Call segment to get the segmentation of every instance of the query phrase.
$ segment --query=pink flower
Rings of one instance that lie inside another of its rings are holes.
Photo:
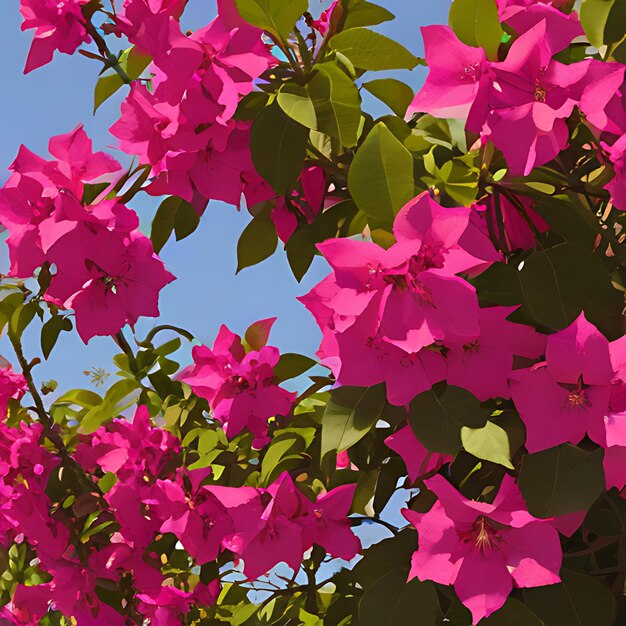
[[[568,328],[548,337],[546,351],[546,363],[514,372],[510,383],[512,398],[526,426],[527,436],[525,447],[531,452],[543,450],[566,442],[577,443],[587,434],[596,442],[602,444],[605,438],[604,419],[608,409],[613,371],[609,354],[609,341],[581,314]]]
[[[231,332],[227,327],[222,326],[211,350],[205,346],[195,347],[192,352],[194,363],[179,374],[179,379],[191,386],[195,393],[208,401],[215,418],[221,422],[229,439],[236,436],[246,427],[255,435],[254,446],[261,447],[268,443],[268,420],[277,415],[288,416],[295,396],[275,383],[274,369],[279,359],[279,351],[276,347],[264,346],[258,351],[253,350],[246,353],[240,337]]]
[[[539,2],[524,0],[515,0],[511,2],[499,2],[500,8],[499,14],[501,22],[506,23],[519,35],[523,34],[545,19],[546,25],[546,38],[552,50],[557,52],[567,47],[574,38],[585,34],[576,12],[565,14],[557,8],[565,2]]]
[[[333,12],[338,4],[339,4],[339,0],[335,0],[328,9],[323,11],[318,19],[311,22],[311,27],[318,31],[322,36],[326,36],[327,33],[330,27],[330,24]]]
[[[492,307],[480,309],[480,333],[474,341],[463,344],[446,343],[447,380],[449,384],[467,389],[482,401],[495,397],[510,398],[508,380],[513,372],[514,355],[536,358],[543,353],[546,340],[531,327],[509,322],[506,318],[514,311],[516,307]]]
[[[402,458],[407,468],[409,478],[413,484],[424,476],[437,471],[446,463],[452,461],[452,456],[436,453],[432,453],[427,450],[416,437],[410,426],[405,426],[385,439],[385,444]]]
[[[541,165],[553,159],[567,144],[569,134],[565,120],[580,100],[584,86],[583,81],[590,65],[586,62],[565,65],[551,59],[555,51],[546,37],[547,22],[543,20],[522,35],[513,43],[505,61],[490,64],[490,74],[481,84],[481,95],[476,99],[468,120],[468,129],[477,132],[483,131],[503,153],[513,175],[526,175],[537,165]],[[482,128],[486,124],[489,130]]]
[[[438,496],[438,500],[429,512],[424,514],[404,509],[403,514],[417,529],[419,536],[418,550],[413,554],[409,578],[416,578],[453,586],[461,602],[471,611],[474,624],[496,611],[504,604],[513,587],[536,587],[558,583],[562,556],[558,533],[551,525],[530,515],[526,510],[519,490],[510,476],[505,476],[496,499],[491,504],[467,500],[440,475],[425,480],[427,487]]]
[[[408,118],[417,112],[424,112],[440,118],[466,118],[478,91],[480,77],[486,62],[484,49],[471,47],[459,41],[452,29],[446,26],[427,26],[420,29],[424,40],[426,61],[429,68],[429,74],[423,86],[416,95],[407,112]]]
[[[85,22],[81,8],[89,0],[20,0],[20,11],[24,19],[21,30],[35,29],[35,36],[26,63],[25,74],[44,65],[51,61],[55,50],[68,54],[73,54],[80,45],[91,40],[85,28]]]
[[[77,332],[86,344],[95,335],[114,335],[126,324],[133,326],[141,316],[155,317],[159,315],[158,302],[160,290],[174,280],[174,276],[166,270],[159,258],[154,254],[151,241],[137,230],[127,235],[105,229],[75,228],[56,242],[48,251],[48,259],[56,265],[57,269],[45,298],[63,307],[75,310]]]
[[[318,246],[335,272],[301,300],[314,315],[322,329],[327,328],[336,335],[343,333],[357,322],[368,308],[374,322],[365,324],[361,338],[370,343],[381,340],[409,354],[414,354],[439,340],[471,341],[479,334],[478,305],[474,288],[455,274],[478,267],[485,267],[500,257],[491,245],[486,251],[489,259],[474,256],[468,250],[474,246],[478,229],[469,221],[473,211],[463,208],[446,209],[440,206],[425,193],[409,203],[397,216],[393,229],[398,242],[386,251],[372,243],[347,239],[329,240]]]
[[[26,380],[22,374],[17,372],[13,371],[11,364],[2,357],[0,357],[0,419],[6,418],[8,409],[8,403],[10,399],[20,400],[28,389]]]
[[[313,508],[313,523],[310,529],[309,541],[323,547],[332,557],[350,560],[361,551],[361,542],[352,531],[348,515],[351,507],[356,485],[343,485],[332,490],[319,497]]]

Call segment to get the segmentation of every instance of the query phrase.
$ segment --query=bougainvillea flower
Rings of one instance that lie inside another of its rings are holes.
[[[228,437],[234,437],[247,427],[255,436],[255,445],[262,447],[269,441],[267,435],[268,419],[277,415],[288,416],[295,396],[275,383],[274,370],[280,357],[278,348],[265,346],[258,351],[253,350],[246,353],[240,337],[222,325],[212,349],[205,346],[196,346],[191,353],[195,364],[183,370],[179,376],[180,380],[191,386],[195,393],[209,402],[215,418],[221,421]]]
[[[20,0],[20,12],[24,19],[20,29],[24,30],[35,29],[34,39],[30,49],[25,69],[27,73],[48,63],[52,60],[55,50],[68,54],[73,54],[80,45],[91,40],[86,30],[81,7],[90,0],[66,0],[62,3],[55,0]]]
[[[48,257],[58,269],[45,296],[48,300],[75,311],[77,331],[85,343],[95,335],[114,335],[126,324],[133,326],[141,316],[157,317],[159,293],[161,289],[174,280],[174,276],[166,270],[163,264],[154,253],[150,239],[136,230],[127,236],[103,229],[92,230],[77,228],[57,241],[48,252]]]
[[[446,26],[427,26],[421,28],[425,49],[425,56],[429,71],[426,81],[408,108],[407,117],[417,112],[424,112],[440,118],[463,118],[467,116],[478,91],[480,77],[486,63],[486,57],[483,49],[469,46],[459,41],[452,29]]]
[[[532,327],[509,322],[506,318],[515,311],[515,307],[492,307],[480,309],[480,333],[475,340],[464,344],[446,343],[447,380],[449,384],[467,389],[482,401],[495,397],[510,398],[508,380],[513,371],[514,355],[536,358],[542,354],[545,344],[545,338],[534,331]]]
[[[519,35],[523,34],[535,26],[540,22],[545,20],[546,26],[546,38],[551,49],[556,53],[569,46],[573,39],[585,34],[576,12],[565,14],[549,3],[538,2],[531,4],[518,2],[510,3],[499,11],[500,21],[507,24]]]
[[[558,583],[562,557],[558,533],[550,524],[532,517],[523,507],[523,501],[513,478],[507,475],[493,504],[469,501],[441,476],[437,475],[425,481],[427,487],[438,496],[438,500],[429,512],[424,514],[408,510],[403,511],[404,516],[415,526],[419,535],[418,549],[413,555],[409,578],[418,578],[423,581],[431,580],[444,585],[453,585],[460,600],[472,613],[473,623],[477,623],[501,607],[514,587],[536,587]]]
[[[319,32],[322,36],[326,36],[330,27],[331,19],[333,12],[339,3],[339,0],[335,0],[328,9],[323,11],[318,19],[311,22],[310,26]]]
[[[537,165],[541,165],[552,159],[566,146],[569,135],[565,121],[580,100],[584,86],[582,81],[589,68],[587,61],[565,65],[552,59],[554,52],[545,36],[546,24],[545,19],[519,37],[512,45],[505,60],[491,65],[492,78],[480,87],[485,90],[482,98],[478,98],[470,114],[468,125],[469,130],[481,132],[485,123],[489,129],[488,136],[503,153],[513,175],[526,175]]]
[[[307,543],[311,542],[323,547],[327,553],[336,558],[350,560],[361,551],[361,541],[353,534],[348,516],[356,488],[356,485],[343,485],[321,495],[313,506],[313,521],[308,533]]]
[[[591,64],[588,80],[580,101],[580,108],[590,123],[601,131],[620,136],[626,133],[626,109],[625,105],[626,85],[624,81],[625,66],[621,63],[607,62],[597,62],[593,60]]]
[[[604,419],[609,407],[613,374],[609,353],[609,344],[605,337],[581,315],[569,327],[548,337],[546,351],[546,361],[531,368],[514,372],[510,382],[512,398],[526,426],[527,436],[525,447],[532,453],[567,442],[578,443],[587,434],[595,441],[602,444],[604,440]]]
[[[425,475],[438,471],[445,463],[452,461],[452,457],[448,455],[437,453],[432,453],[427,450],[416,437],[410,426],[405,426],[385,439],[385,444],[402,458],[406,466],[409,478],[412,482],[416,482],[420,478]]]

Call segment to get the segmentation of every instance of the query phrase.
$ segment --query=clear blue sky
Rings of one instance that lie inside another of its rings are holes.
[[[201,341],[210,344],[222,322],[240,334],[252,321],[277,315],[271,342],[285,352],[315,353],[319,342],[319,334],[313,319],[295,298],[305,293],[328,272],[325,262],[318,258],[301,284],[296,282],[280,249],[270,260],[236,275],[236,242],[251,216],[245,211],[238,213],[234,207],[213,201],[203,217],[199,230],[182,242],[169,241],[160,256],[178,279],[161,293],[161,323],[170,323],[187,328]],[[3,96],[0,100],[0,184],[7,178],[6,169],[14,158],[21,143],[45,157],[48,137],[70,131],[78,122],[83,122],[97,149],[109,148],[123,163],[128,161],[115,147],[115,140],[107,131],[118,116],[121,93],[107,101],[93,117],[93,90],[99,69],[98,63],[79,56],[55,55],[54,62],[26,76],[22,72],[32,34],[20,31],[21,18],[17,0],[4,0],[0,5],[0,52]],[[36,380],[55,378],[63,389],[90,386],[82,371],[97,365],[112,373],[116,370],[110,358],[117,351],[110,338],[95,338],[85,347],[74,332],[63,336],[48,361],[35,369]],[[418,56],[423,54],[419,26],[447,23],[449,0],[376,0],[397,15],[397,20],[380,26],[378,30],[400,41]],[[207,23],[215,16],[215,0],[190,0],[183,26],[194,29]],[[149,224],[159,201],[143,196],[131,204],[145,224]],[[393,74],[417,89],[424,78],[424,68],[418,68],[413,72],[397,72]],[[32,357],[39,352],[37,335],[31,333],[25,340],[27,356]],[[0,352],[11,362],[16,361],[6,339],[0,339]],[[8,267],[6,247],[2,246],[0,254],[0,272],[6,272]],[[158,322],[143,320],[138,329],[140,336]],[[382,107],[375,110],[370,106],[371,113],[387,113]],[[316,11],[318,0],[311,0],[312,11]],[[319,1],[320,10],[329,3]]]

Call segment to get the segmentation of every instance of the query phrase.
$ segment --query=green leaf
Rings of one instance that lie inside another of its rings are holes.
[[[249,326],[244,335],[244,339],[248,346],[253,350],[258,351],[266,345],[273,325],[277,318],[267,318],[269,319],[260,320]]]
[[[56,401],[55,404],[59,404],[63,403],[74,404],[86,408],[91,408],[102,403],[103,399],[100,395],[89,390],[79,389],[75,389],[67,392]]]
[[[317,121],[315,108],[310,96],[308,86],[302,86],[292,82],[283,84],[276,98],[278,104],[284,112],[292,119],[310,129],[317,129]]]
[[[199,218],[195,210],[191,204],[181,198],[174,196],[163,199],[158,209],[152,223],[150,239],[151,238],[155,252],[159,253],[173,232],[175,232],[177,241],[181,240],[195,231],[199,223]]]
[[[316,365],[316,361],[306,356],[293,353],[285,353],[280,356],[278,364],[274,368],[274,374],[280,382],[300,376]]]
[[[563,569],[561,573],[562,584],[525,589],[523,591],[524,600],[529,609],[539,617],[545,626],[615,626],[615,598],[609,588],[597,579],[574,571]]]
[[[49,356],[57,341],[59,336],[62,331],[71,331],[73,327],[72,323],[70,319],[59,315],[55,315],[43,325],[41,333],[41,346],[43,355],[46,360]]]
[[[509,597],[503,607],[481,621],[479,626],[546,626],[524,603],[511,597]],[[446,614],[446,618],[449,622],[450,626],[472,626],[472,617],[470,611],[456,599]]]
[[[321,132],[341,141],[342,145],[346,147],[353,147],[357,141],[361,118],[361,99],[358,89],[351,78],[333,62],[315,65],[316,71],[309,84],[309,91],[316,114],[316,129]]]
[[[273,202],[268,202],[246,227],[243,232],[238,242],[237,249],[237,255],[238,259],[237,272],[245,268],[259,263],[269,257],[275,252],[278,242],[278,237],[271,216],[271,211],[273,207]]]
[[[295,24],[308,8],[308,0],[235,0],[236,7],[241,17],[249,23],[274,35],[285,41],[293,29]]]
[[[393,20],[395,15],[383,7],[364,0],[343,0],[344,11],[348,13],[344,24],[344,29],[349,29],[357,27],[370,26]]]
[[[394,569],[383,576],[366,591],[359,602],[359,626],[405,626],[418,623],[422,626],[435,626],[437,622],[439,607],[437,592],[434,585],[430,581],[424,582],[414,579],[407,583],[408,569]],[[419,621],[415,620],[419,615]]]
[[[174,230],[177,242],[191,235],[197,228],[200,222],[200,218],[193,206],[190,203],[183,200],[178,207],[175,217],[174,224]]]
[[[34,300],[27,303],[19,305],[14,311],[10,319],[8,332],[10,337],[14,339],[20,340],[24,331],[32,321],[40,308],[38,302]]]
[[[404,118],[408,107],[412,101],[414,96],[413,89],[401,81],[391,78],[384,78],[371,81],[363,84],[363,87],[373,95],[384,103],[399,117]]]
[[[116,483],[118,479],[115,473],[110,472],[106,472],[102,478],[98,482],[98,486],[101,492],[104,494],[108,493]]]
[[[420,60],[402,45],[385,36],[363,27],[355,27],[341,32],[332,37],[330,41],[330,47],[346,56],[355,67],[365,70],[382,70],[405,69],[410,70],[416,67]]]
[[[580,20],[589,41],[594,47],[599,48],[605,44],[604,38],[605,28],[615,1],[616,0],[584,0],[580,9]]]
[[[349,190],[359,210],[368,216],[369,224],[372,229],[381,228],[390,230],[395,216],[404,205],[415,196],[415,189],[413,175],[413,158],[411,154],[383,123],[379,123],[374,127],[358,150],[350,168],[348,178]]]
[[[123,72],[132,80],[139,78],[152,60],[152,57],[139,52],[134,46],[124,51],[120,56],[118,63]],[[100,105],[120,89],[125,83],[121,76],[113,69],[109,69],[103,74],[99,78],[96,84],[94,95],[94,114]]]
[[[349,448],[362,439],[377,422],[380,418],[386,405],[386,392],[383,384],[365,388],[351,387],[342,387],[332,391],[322,420],[322,432],[321,453],[322,459],[330,450],[340,452]]]
[[[510,459],[510,448],[508,435],[504,429],[492,422],[488,422],[485,426],[479,429],[474,429],[466,427],[461,427],[461,440],[464,449],[469,453],[480,459],[492,462],[501,465],[510,469],[514,469]]]
[[[439,397],[433,389],[425,392],[416,397],[410,404],[408,420],[414,433],[421,443],[431,451],[443,453],[453,453],[461,447],[461,427],[466,426],[476,429],[484,427],[487,422],[487,414],[481,407],[480,401],[468,391],[457,387],[448,386]]]
[[[251,131],[250,144],[253,162],[258,173],[270,184],[277,194],[282,195],[291,190],[302,170],[309,134],[309,130],[285,114],[278,104],[274,102],[263,110],[254,120]]]
[[[305,227],[297,229],[291,236],[285,246],[288,262],[296,280],[300,282],[308,270],[312,263],[315,256],[315,243],[313,240],[311,230]]]
[[[449,15],[449,23],[457,36],[463,43],[471,46],[482,47],[485,51],[489,60],[497,60],[497,52],[504,32],[499,22],[498,11],[495,0],[453,0]]]
[[[299,453],[304,451],[305,445],[301,437],[295,433],[288,433],[280,438],[274,439],[266,451],[261,466],[260,484],[267,487],[285,469],[284,466],[285,461],[296,461],[296,466],[301,463],[301,457]]]
[[[588,319],[609,336],[614,335],[621,320],[621,313],[623,306],[623,297],[613,286],[607,272],[598,256],[592,252],[574,244],[567,243],[545,250],[539,251],[526,260],[519,276],[525,310],[538,322],[555,330],[561,330],[570,324],[583,310]]]
[[[518,479],[520,488],[531,514],[541,518],[548,518],[589,509],[604,490],[603,448],[588,452],[570,444],[564,444],[547,450],[524,456]]]

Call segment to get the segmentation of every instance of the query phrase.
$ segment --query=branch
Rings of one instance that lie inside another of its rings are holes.
[[[85,19],[85,27],[88,33],[92,38],[103,58],[106,67],[110,67],[115,70],[125,84],[131,84],[132,80],[123,69],[120,65],[117,57],[113,54],[109,50],[106,42],[93,24],[90,19]]]
[[[27,384],[35,405],[35,409],[40,421],[44,427],[44,436],[53,444],[64,459],[70,458],[66,447],[61,437],[54,429],[54,422],[45,409],[42,398],[34,381],[32,374],[32,368],[39,360],[33,360],[30,364],[24,354],[19,339],[13,336],[13,333],[9,332],[9,338],[16,355],[19,364]]]

